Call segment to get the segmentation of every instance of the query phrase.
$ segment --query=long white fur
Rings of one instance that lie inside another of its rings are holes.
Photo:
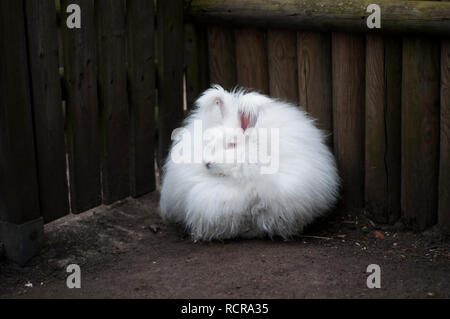
[[[280,156],[278,173],[270,175],[262,175],[259,170],[245,163],[240,165],[220,166],[207,168],[204,164],[175,164],[169,156],[164,167],[160,206],[160,213],[165,221],[183,224],[194,239],[206,241],[217,239],[221,240],[239,237],[247,238],[267,236],[271,237],[280,236],[287,239],[301,233],[304,227],[332,208],[338,198],[339,179],[334,158],[325,143],[325,134],[316,127],[314,121],[301,109],[285,102],[272,99],[259,93],[236,90],[229,92],[218,86],[214,86],[202,94],[196,103],[196,108],[185,121],[184,128],[192,133],[194,120],[202,120],[204,129],[211,128],[240,127],[239,111],[251,115],[255,128],[280,128]]]

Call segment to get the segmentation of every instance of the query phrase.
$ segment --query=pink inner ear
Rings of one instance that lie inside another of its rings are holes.
[[[240,117],[241,123],[241,127],[245,132],[247,129],[250,125],[250,115],[247,115],[243,113],[242,112]]]

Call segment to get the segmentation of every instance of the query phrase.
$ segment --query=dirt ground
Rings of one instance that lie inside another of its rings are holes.
[[[157,213],[158,194],[154,193],[137,200],[129,199],[109,207],[104,206],[78,216],[70,216],[46,226],[46,241],[41,256],[34,258],[24,269],[5,261],[0,262],[0,298],[450,298],[450,242],[432,230],[420,235],[403,230],[401,226],[379,227],[366,218],[344,213],[334,214],[308,230],[304,236],[288,242],[280,240],[239,240],[209,243],[194,243],[179,229],[163,224]],[[66,285],[66,267],[70,264],[78,264],[81,268],[82,289],[68,289]],[[366,284],[367,276],[366,269],[369,264],[378,264],[381,268],[381,289],[369,289]]]

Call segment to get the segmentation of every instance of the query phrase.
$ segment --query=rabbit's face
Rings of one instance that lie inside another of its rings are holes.
[[[257,121],[257,116],[258,110],[252,103],[251,106],[245,98],[245,94],[241,93],[228,92],[219,87],[214,87],[204,93],[197,102],[197,112],[198,116],[201,120],[204,131],[204,161],[205,169],[210,173],[215,175],[232,176],[237,176],[242,174],[247,164],[246,155],[248,155],[249,137],[245,134],[249,129],[254,127]]]
[[[241,129],[237,129],[221,126],[220,127],[210,128],[204,132],[204,163],[205,167],[210,174],[224,176],[239,176],[245,164],[245,160],[243,152],[245,152],[245,137],[243,132]]]

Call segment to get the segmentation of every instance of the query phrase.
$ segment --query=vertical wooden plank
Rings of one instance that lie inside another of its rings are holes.
[[[383,36],[379,35],[367,35],[366,40],[366,102],[365,125],[365,194],[366,208],[369,213],[371,218],[377,222],[383,223],[387,222],[386,206],[387,192],[387,179],[388,179],[385,162],[386,147],[385,102],[385,82],[384,43]]]
[[[385,162],[388,179],[387,182],[387,198],[388,208],[387,212],[388,216],[387,223],[393,223],[401,217],[401,206],[400,202],[401,192],[401,104],[402,95],[401,91],[402,79],[402,42],[400,37],[390,36],[385,36],[385,43],[385,110],[386,141],[387,139]]]
[[[55,0],[56,12],[57,29],[58,49],[58,53],[59,53],[58,57],[59,67],[63,68],[64,66],[63,48],[62,37],[62,30],[61,26],[63,25],[61,7],[61,0]]]
[[[332,116],[332,77],[331,38],[330,34],[315,32],[299,32],[297,35],[297,42],[298,50],[297,55],[298,59],[299,93],[300,106],[304,107],[307,112],[313,117],[318,120],[319,127],[329,134],[333,133]],[[330,146],[334,143],[331,135],[328,140]]]
[[[98,32],[99,82],[102,130],[101,136],[103,141],[102,174],[103,203],[110,204],[129,196],[130,192],[129,175],[129,119],[126,71],[126,56],[124,0],[97,0],[96,9]]]
[[[158,22],[158,90],[158,115],[159,137],[159,162],[163,163],[168,153],[171,142],[171,136],[174,129],[180,126],[182,120],[184,115],[183,108],[183,75],[184,53],[183,9],[183,1],[173,0],[166,0],[158,2],[157,16]]]
[[[441,230],[446,233],[450,234],[450,39],[444,39],[441,44],[441,104],[440,139],[440,159],[439,182],[439,192],[438,219]],[[450,0],[442,0],[445,1],[450,1]]]
[[[237,79],[239,85],[251,89],[256,90],[269,95],[269,87],[268,64],[266,37],[265,32],[257,29],[242,28],[244,29],[235,29],[236,49]]]
[[[37,167],[35,159],[35,151],[29,81],[27,56],[26,33],[23,1],[13,0],[2,0],[0,4],[0,146],[0,222],[6,222],[19,225],[36,219],[40,217],[38,184],[37,179]]]
[[[402,93],[402,213],[406,224],[416,230],[422,230],[437,222],[438,186],[439,147],[440,89],[440,44],[436,40],[420,38],[405,38],[403,42],[403,70]]]
[[[57,32],[57,36],[58,58],[58,63],[60,78],[60,82],[63,104],[63,115],[66,120],[66,108],[67,92],[66,83],[64,79],[64,55],[63,34],[63,30],[62,26],[65,26],[66,21],[63,21],[63,14],[61,8],[61,0],[56,0],[56,10]]]
[[[209,69],[210,81],[211,83],[220,85],[226,89],[231,89],[237,85],[236,54],[234,31],[233,29],[219,26],[208,26],[208,41],[209,63]]]
[[[442,40],[441,57],[441,119],[440,126],[441,130],[440,135],[440,164],[439,187],[439,225],[442,230],[447,233],[450,233],[450,40]]]
[[[29,71],[29,66],[27,58],[27,41],[24,11],[24,2],[20,0],[6,0],[0,2],[0,241],[3,245],[5,256],[22,266],[38,253],[42,245],[44,224],[40,212],[37,167],[34,141]]]
[[[62,8],[66,8],[70,4],[78,4],[81,8],[81,29],[68,29],[65,25],[68,16],[66,10],[62,10],[63,38],[64,51],[65,79],[67,90],[67,140],[69,147],[70,189],[70,198],[72,213],[80,213],[97,206],[101,204],[100,157],[99,117],[97,87],[97,61],[96,38],[94,18],[94,4],[92,0],[61,0]]]
[[[299,103],[298,94],[298,83],[297,60],[297,39],[296,32],[292,31],[277,30],[268,30],[267,35],[268,57],[269,71],[270,93],[272,97],[283,99],[295,104]]]
[[[332,37],[333,101],[334,149],[342,181],[342,195],[344,207],[350,209],[362,208],[364,201],[364,145],[365,71],[365,40],[363,36],[344,33],[333,33]]]
[[[401,87],[401,45],[399,39],[386,39],[380,35],[368,35],[366,39],[366,88],[365,157],[365,194],[366,208],[373,220],[380,223],[393,223],[399,218],[400,212],[400,155],[401,97],[399,87]]]
[[[155,147],[155,104],[156,100],[155,87],[155,60],[154,43],[155,39],[154,26],[154,1],[142,0],[127,0],[128,44],[128,67],[131,135],[130,140],[130,173],[131,193],[133,197],[141,196],[156,189],[154,159]]]
[[[208,53],[207,36],[207,31],[204,26],[189,24],[185,24],[185,64],[187,105],[188,109],[192,108],[196,100],[203,91],[209,87]]]
[[[28,47],[31,79],[33,113],[34,117],[35,136],[37,155],[41,210],[45,223],[47,223],[69,214],[67,177],[66,172],[66,154],[64,124],[62,109],[61,89],[58,60],[58,52],[56,12],[55,0],[42,0],[40,1],[25,1],[29,43]]]

